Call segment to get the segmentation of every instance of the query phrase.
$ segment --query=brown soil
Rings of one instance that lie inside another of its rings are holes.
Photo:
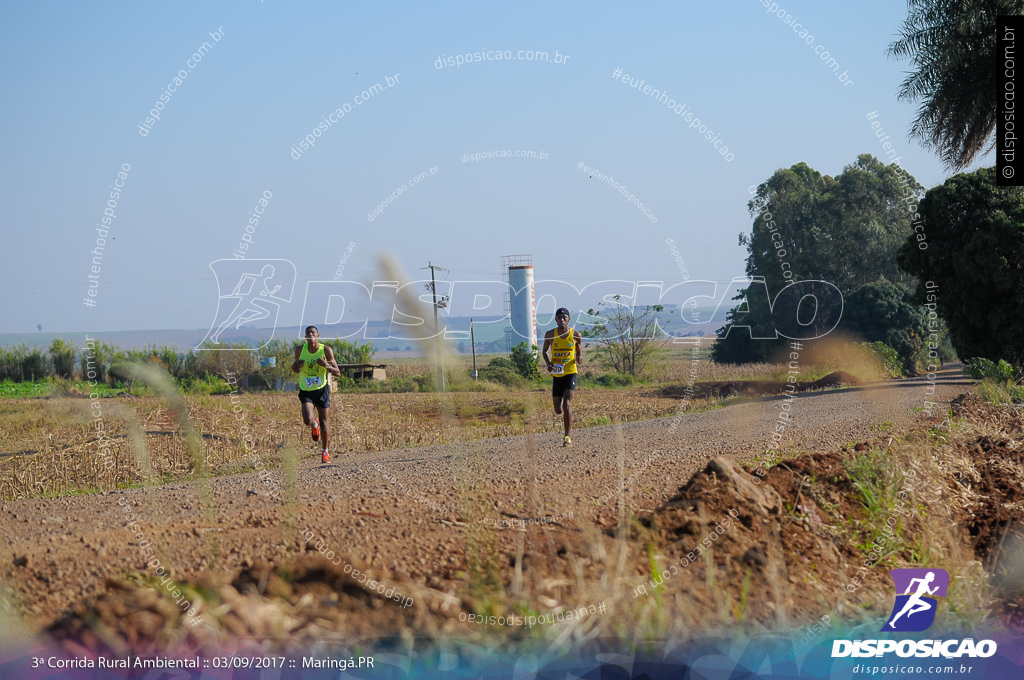
[[[992,576],[992,583],[1001,602],[1001,610],[1015,629],[1024,630],[1024,440],[1024,415],[1019,406],[996,410],[988,406],[976,394],[958,396],[952,403],[953,414],[969,422],[983,423],[993,428],[998,434],[977,436],[960,449],[970,463],[957,470],[952,482],[968,491],[963,506],[957,514],[958,525],[962,527],[964,538],[972,547],[974,553]]]

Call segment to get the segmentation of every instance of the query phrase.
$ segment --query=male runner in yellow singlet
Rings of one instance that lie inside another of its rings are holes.
[[[562,414],[564,427],[563,447],[572,446],[570,435],[572,420],[571,403],[577,383],[578,368],[581,364],[582,339],[579,332],[569,327],[570,316],[567,308],[558,308],[555,314],[557,328],[546,331],[542,350],[542,354],[548,371],[553,377],[552,395],[555,414]],[[551,349],[551,358],[547,357],[549,348]]]
[[[322,463],[330,463],[329,441],[328,411],[330,404],[330,389],[327,383],[327,373],[337,376],[341,374],[331,348],[318,342],[319,334],[316,326],[308,326],[305,330],[306,343],[295,349],[295,361],[292,365],[292,370],[299,374],[299,397],[303,423],[311,427],[311,434],[313,441],[322,440]],[[313,416],[315,406],[318,418]]]

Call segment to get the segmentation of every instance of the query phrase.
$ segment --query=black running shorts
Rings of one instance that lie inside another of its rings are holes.
[[[577,373],[573,373],[566,375],[553,377],[552,394],[553,397],[562,397],[566,390],[575,390],[577,383]]]
[[[310,403],[317,407],[327,409],[330,405],[330,387],[326,385],[316,390],[299,390],[298,396],[301,403]]]

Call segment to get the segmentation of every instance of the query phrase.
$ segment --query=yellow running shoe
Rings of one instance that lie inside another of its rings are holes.
[[[572,441],[570,437],[571,436],[565,435],[563,438],[563,447],[571,447],[572,445]]]

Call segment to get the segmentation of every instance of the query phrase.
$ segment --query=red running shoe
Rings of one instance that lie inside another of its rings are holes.
[[[318,420],[314,420],[312,424],[311,435],[313,442],[319,441],[320,435],[320,426]]]
[[[322,463],[329,464],[331,461],[329,452],[327,450],[323,450],[322,453]]]

